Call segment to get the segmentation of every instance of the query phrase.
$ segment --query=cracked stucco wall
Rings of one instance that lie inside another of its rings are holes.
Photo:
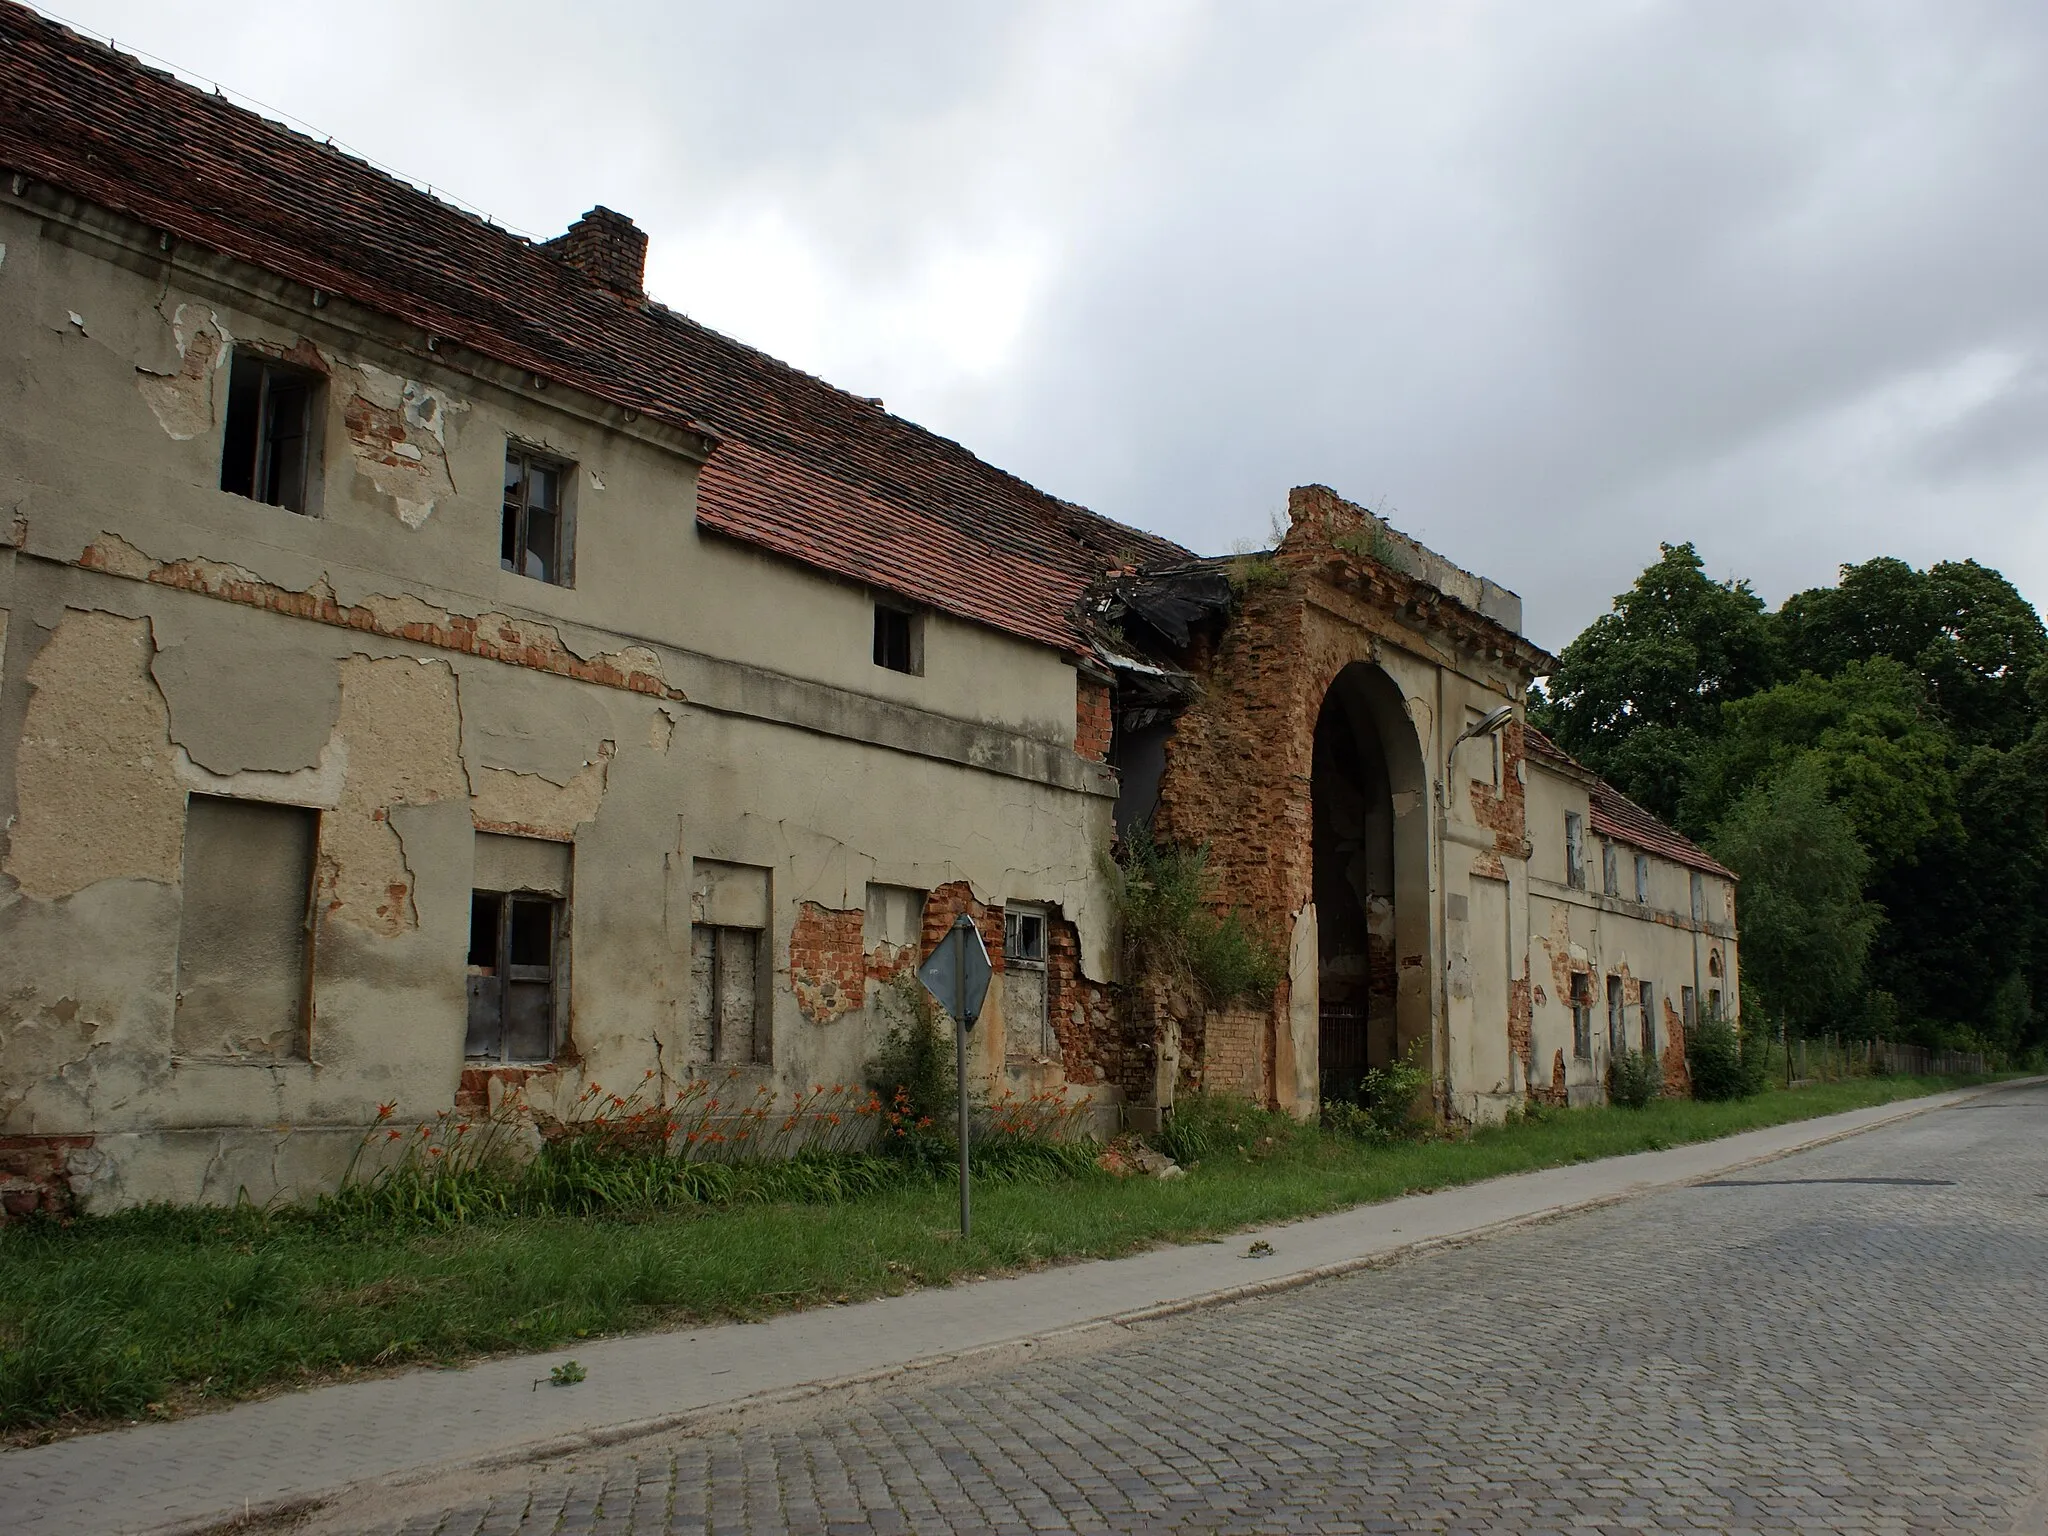
[[[269,1195],[331,1180],[381,1101],[411,1117],[451,1104],[462,1080],[469,900],[477,828],[570,844],[573,874],[569,1047],[529,1088],[545,1104],[599,1081],[688,1066],[690,860],[718,859],[768,870],[774,1083],[856,1081],[881,1025],[875,996],[819,1025],[798,1008],[786,969],[803,905],[859,910],[871,883],[926,892],[960,884],[981,902],[1044,901],[1073,921],[1080,970],[1108,978],[1113,945],[1095,850],[1109,838],[1110,800],[1031,765],[1073,761],[1074,671],[1054,654],[935,616],[926,629],[927,676],[909,679],[868,664],[870,595],[694,531],[692,469],[667,451],[450,372],[390,328],[338,335],[339,307],[298,317],[128,251],[117,263],[82,233],[55,239],[0,201],[0,333],[25,338],[0,363],[0,535],[0,702],[0,1138],[89,1138],[77,1175],[92,1203]],[[299,805],[319,813],[309,1060],[179,1056],[173,1034],[185,796],[194,792]],[[243,344],[326,375],[324,453],[305,517],[219,492],[218,452],[230,349]],[[497,569],[498,497],[507,438],[549,448],[578,463],[576,588],[552,588]],[[1001,1070],[1000,1029],[981,1044]],[[808,708],[800,730],[773,714]]]

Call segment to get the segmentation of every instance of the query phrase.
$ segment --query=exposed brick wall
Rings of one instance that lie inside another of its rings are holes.
[[[1232,1093],[1263,1102],[1269,1095],[1271,1020],[1262,1010],[1233,1009],[1209,1012],[1204,1020],[1199,1047],[1199,1086],[1212,1091]]]
[[[1681,1015],[1667,997],[1660,1002],[1663,1019],[1663,1046],[1661,1061],[1664,1077],[1664,1091],[1667,1096],[1677,1098],[1691,1097],[1691,1084],[1686,1055],[1685,1025]]]
[[[1471,808],[1478,823],[1495,834],[1495,851],[1498,857],[1521,860],[1527,856],[1526,795],[1520,772],[1525,753],[1525,735],[1523,723],[1516,719],[1500,729],[1501,784],[1497,787],[1476,779],[1469,784]]]
[[[1075,750],[1078,755],[1096,761],[1106,761],[1111,746],[1113,714],[1111,689],[1108,683],[1077,671],[1077,712]]]
[[[94,1138],[90,1135],[13,1135],[0,1137],[0,1224],[41,1214],[55,1216],[68,1215],[77,1208],[73,1178],[79,1161],[93,1156]]]
[[[792,991],[802,1014],[814,1024],[827,1024],[864,1006],[868,968],[863,949],[865,909],[832,909],[807,901],[802,903],[791,934],[789,967]]]
[[[530,1081],[559,1073],[558,1063],[535,1066],[514,1066],[464,1067],[460,1074],[454,1105],[457,1113],[483,1115],[490,1111],[490,1089],[494,1082],[503,1084],[501,1095],[507,1095],[524,1090]]]
[[[1063,1070],[1068,1081],[1081,1084],[1121,1080],[1124,1036],[1109,987],[1087,980],[1081,972],[1078,929],[1063,917],[1048,916],[1048,1009],[1060,1050]]]

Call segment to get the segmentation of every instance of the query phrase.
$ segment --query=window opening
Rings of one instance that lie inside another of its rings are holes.
[[[1050,1021],[1047,961],[1047,917],[1042,909],[1012,905],[1004,913],[1004,1018],[1008,1052],[1052,1060],[1058,1056],[1057,1038]]]
[[[1591,1020],[1594,998],[1592,977],[1589,972],[1576,971],[1571,974],[1571,1005],[1575,1057],[1584,1061],[1591,1061],[1593,1056],[1591,1026]]]
[[[1692,919],[1697,922],[1703,918],[1704,908],[1703,883],[1701,873],[1691,872],[1689,882],[1690,910]]]
[[[1639,852],[1634,858],[1634,873],[1635,899],[1638,903],[1647,905],[1650,899],[1649,892],[1650,866],[1648,856]]]
[[[468,963],[469,1012],[464,1056],[496,1062],[544,1062],[554,1058],[556,1047],[556,955],[562,933],[563,901],[546,894],[476,890],[472,894],[471,930]]]
[[[566,585],[568,544],[563,505],[567,465],[508,444],[505,468],[503,511],[501,525],[501,568],[551,584]]]
[[[922,660],[917,616],[905,610],[879,603],[874,607],[874,636],[873,659],[876,665],[905,674],[922,674]]]
[[[1578,813],[1566,812],[1565,820],[1566,881],[1571,888],[1584,889],[1586,882],[1586,875],[1584,855],[1583,820]]]
[[[1618,897],[1620,893],[1618,866],[1618,849],[1611,840],[1602,839],[1602,864],[1603,894]]]
[[[1658,1036],[1655,1013],[1654,988],[1652,983],[1644,981],[1640,983],[1641,1029],[1641,1048],[1646,1054],[1656,1055]]]
[[[1684,985],[1681,989],[1681,1017],[1684,1024],[1689,1028],[1696,1023],[1696,993],[1694,987]]]
[[[1722,994],[1719,988],[1709,989],[1707,1006],[1710,1017],[1719,1020],[1722,1016]]]
[[[314,408],[319,376],[236,348],[231,360],[220,481],[221,490],[301,514],[306,512]]]
[[[1619,976],[1609,975],[1606,985],[1610,1059],[1617,1058],[1626,1052],[1627,1046],[1624,1018],[1623,983]]]

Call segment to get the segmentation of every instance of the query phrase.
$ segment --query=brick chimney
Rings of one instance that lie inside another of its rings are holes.
[[[578,268],[609,288],[632,297],[644,296],[644,267],[648,238],[627,216],[597,205],[572,224],[566,234],[544,243],[544,248],[563,261]]]

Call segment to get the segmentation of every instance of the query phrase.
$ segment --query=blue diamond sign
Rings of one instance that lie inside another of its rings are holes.
[[[979,930],[971,918],[963,912],[917,971],[920,981],[963,1028],[972,1029],[986,998],[992,975],[992,965]]]

